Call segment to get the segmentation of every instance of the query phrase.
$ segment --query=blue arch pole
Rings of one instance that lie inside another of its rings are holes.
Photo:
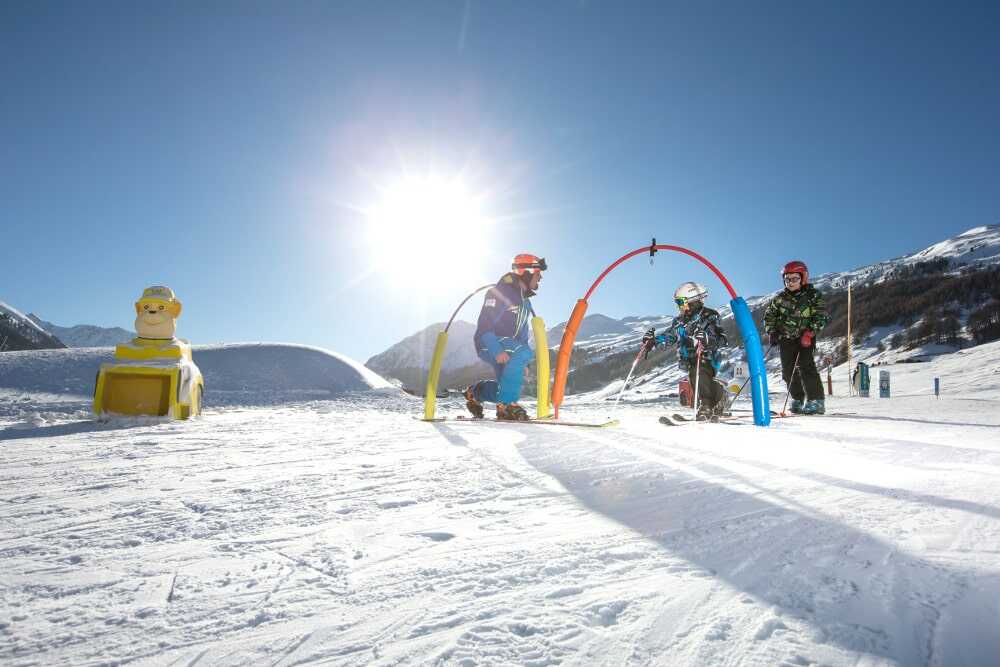
[[[755,424],[761,426],[769,425],[771,418],[770,414],[765,362],[759,336],[750,310],[743,297],[736,297],[729,302],[744,344],[748,361],[754,419]]]

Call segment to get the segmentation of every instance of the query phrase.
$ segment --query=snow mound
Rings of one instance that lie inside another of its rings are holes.
[[[354,391],[391,388],[391,384],[356,361],[322,348],[282,343],[239,343],[193,347],[193,355],[206,380],[205,404],[209,406],[236,402],[243,404],[269,404],[298,397],[318,398]],[[35,393],[92,395],[100,363],[114,361],[114,348],[72,348],[68,349],[10,352],[0,355],[0,387]]]

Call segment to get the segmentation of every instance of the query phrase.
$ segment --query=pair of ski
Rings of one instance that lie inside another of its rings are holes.
[[[550,419],[531,419],[518,421],[514,420],[502,420],[490,417],[477,418],[472,416],[463,415],[459,415],[453,418],[438,418],[430,421],[440,422],[454,420],[456,421],[501,424],[524,424],[539,425],[584,427],[593,428],[603,428],[617,426],[620,422],[616,419],[611,419],[601,422],[581,422]]]
[[[679,413],[673,413],[671,416],[664,415],[659,418],[659,423],[670,426],[679,426],[688,424],[703,423],[740,424],[737,420],[741,419],[745,416],[753,416],[751,415],[741,415],[715,416],[706,420],[696,420],[689,416],[683,415]]]
[[[662,424],[670,426],[679,426],[687,424],[702,423],[719,423],[733,425],[738,425],[746,423],[739,420],[753,417],[753,413],[715,417],[709,420],[703,420],[697,421],[689,416],[678,413],[674,413],[669,416],[661,416],[658,421]],[[848,417],[855,414],[846,412],[818,414],[810,415],[790,413],[782,414],[771,410],[771,419],[799,417]]]

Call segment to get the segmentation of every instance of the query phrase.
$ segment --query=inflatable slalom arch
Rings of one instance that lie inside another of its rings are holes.
[[[550,374],[547,336],[544,322],[541,317],[533,316],[531,323],[535,343],[537,380],[537,419],[547,419],[552,416],[549,398],[549,380]],[[492,283],[478,288],[463,299],[448,321],[444,329],[438,334],[430,368],[428,374],[425,392],[424,421],[435,421],[436,397],[439,377],[444,353],[447,346],[448,330],[461,308],[475,295],[494,286]]]
[[[609,273],[625,261],[635,256],[648,253],[651,259],[660,250],[677,252],[690,256],[707,266],[720,280],[731,296],[730,304],[747,354],[753,409],[754,423],[759,426],[767,426],[770,422],[769,404],[765,365],[759,336],[750,311],[744,299],[738,296],[729,281],[709,260],[690,250],[679,246],[657,244],[654,238],[651,244],[624,255],[604,270],[586,293],[582,299],[578,300],[565,329],[559,348],[552,397],[556,420],[559,415],[559,409],[564,397],[570,359],[577,332],[589,305],[588,301],[598,286]],[[539,378],[543,377],[539,368]]]

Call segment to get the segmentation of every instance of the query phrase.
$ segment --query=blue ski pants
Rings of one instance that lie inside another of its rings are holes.
[[[496,375],[496,380],[482,380],[473,385],[473,393],[476,399],[481,402],[512,403],[519,399],[522,387],[525,367],[534,359],[534,352],[527,344],[518,342],[510,338],[502,338],[498,341],[510,357],[506,364],[500,364],[485,350],[480,350],[479,355],[481,359],[492,366]]]

